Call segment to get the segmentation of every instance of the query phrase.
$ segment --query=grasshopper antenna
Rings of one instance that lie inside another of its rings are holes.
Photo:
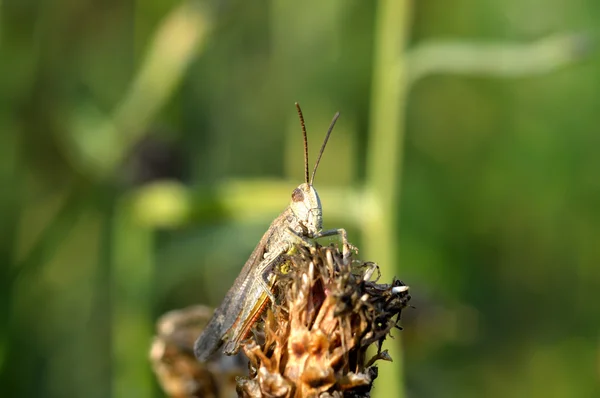
[[[322,145],[316,162],[314,167],[310,181],[310,185],[312,185],[315,177],[316,172],[322,156],[327,143],[331,133],[335,125],[338,118],[339,118],[340,114],[341,113],[337,112],[336,113],[333,118],[328,130],[326,134],[326,136]]]
[[[302,111],[298,102],[296,102],[295,105],[297,110],[301,125],[304,141],[304,155],[305,177],[305,182],[309,185],[309,177],[308,154],[308,144],[307,135],[304,118],[303,117]],[[314,177],[314,172],[313,175]]]

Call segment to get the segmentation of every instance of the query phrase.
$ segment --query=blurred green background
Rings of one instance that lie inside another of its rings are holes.
[[[156,318],[165,311],[197,303],[217,305],[270,221],[287,205],[292,189],[302,181],[302,140],[293,101],[301,103],[307,123],[312,162],[334,111],[342,112],[315,181],[323,203],[325,228],[346,227],[362,258],[381,263],[386,281],[395,275],[411,286],[414,308],[404,312],[403,331],[387,342],[395,362],[381,364],[375,397],[600,397],[600,155],[600,58],[595,40],[599,31],[600,3],[591,0],[319,1],[196,2],[167,0],[120,1],[0,0],[0,389],[6,397],[161,397],[146,357]]]

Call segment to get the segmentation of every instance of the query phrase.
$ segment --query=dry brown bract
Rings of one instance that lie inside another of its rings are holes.
[[[297,253],[287,257],[280,272],[278,286],[280,302],[265,314],[264,330],[259,332],[244,345],[244,351],[250,360],[251,376],[238,379],[238,395],[249,397],[368,397],[373,381],[377,376],[377,368],[372,364],[378,359],[390,359],[386,352],[381,350],[381,344],[392,328],[396,327],[401,312],[410,299],[407,286],[396,280],[391,284],[380,284],[370,280],[373,274],[379,271],[375,263],[344,263],[342,255],[337,248],[316,246],[316,248],[297,247]],[[372,343],[377,343],[377,354],[366,361],[366,350]]]

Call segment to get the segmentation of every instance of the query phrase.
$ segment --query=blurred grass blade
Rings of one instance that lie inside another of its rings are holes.
[[[567,33],[552,36],[528,43],[506,42],[485,42],[449,41],[435,41],[419,44],[407,54],[409,65],[409,82],[413,83],[422,78],[432,74],[443,73],[478,75],[504,77],[520,77],[548,73],[579,61],[593,50],[592,40],[587,34]]]
[[[149,124],[172,94],[182,79],[188,66],[201,50],[211,26],[211,19],[205,8],[200,7],[196,2],[184,1],[164,18],[152,41],[139,71],[125,95],[116,108],[111,117],[105,115],[92,103],[81,105],[74,113],[71,123],[70,142],[71,146],[69,155],[74,163],[94,175],[106,176],[113,172],[136,142],[146,133]]]
[[[147,356],[147,348],[153,333],[153,304],[151,292],[154,268],[154,234],[153,230],[140,226],[131,215],[128,206],[124,206],[122,202],[117,202],[110,234],[111,262],[110,284],[111,288],[111,300],[112,376],[112,385],[113,397],[117,398],[138,396],[143,397],[151,397],[153,392],[153,379]]]

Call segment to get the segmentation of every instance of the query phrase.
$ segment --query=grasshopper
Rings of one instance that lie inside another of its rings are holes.
[[[197,358],[204,362],[223,345],[223,352],[228,355],[235,354],[239,349],[241,343],[247,336],[268,302],[276,304],[272,291],[276,282],[275,268],[280,262],[283,254],[290,252],[296,243],[312,246],[312,240],[323,237],[338,235],[342,241],[344,259],[348,259],[352,250],[357,250],[348,242],[346,230],[342,229],[322,230],[322,207],[319,196],[313,186],[315,175],[321,158],[331,133],[339,116],[339,112],[335,114],[327,132],[316,161],[312,174],[309,178],[307,133],[301,107],[296,103],[304,140],[305,181],[292,191],[290,204],[271,224],[246,262],[244,266],[220,305],[215,311],[211,319],[195,343],[194,352]]]

